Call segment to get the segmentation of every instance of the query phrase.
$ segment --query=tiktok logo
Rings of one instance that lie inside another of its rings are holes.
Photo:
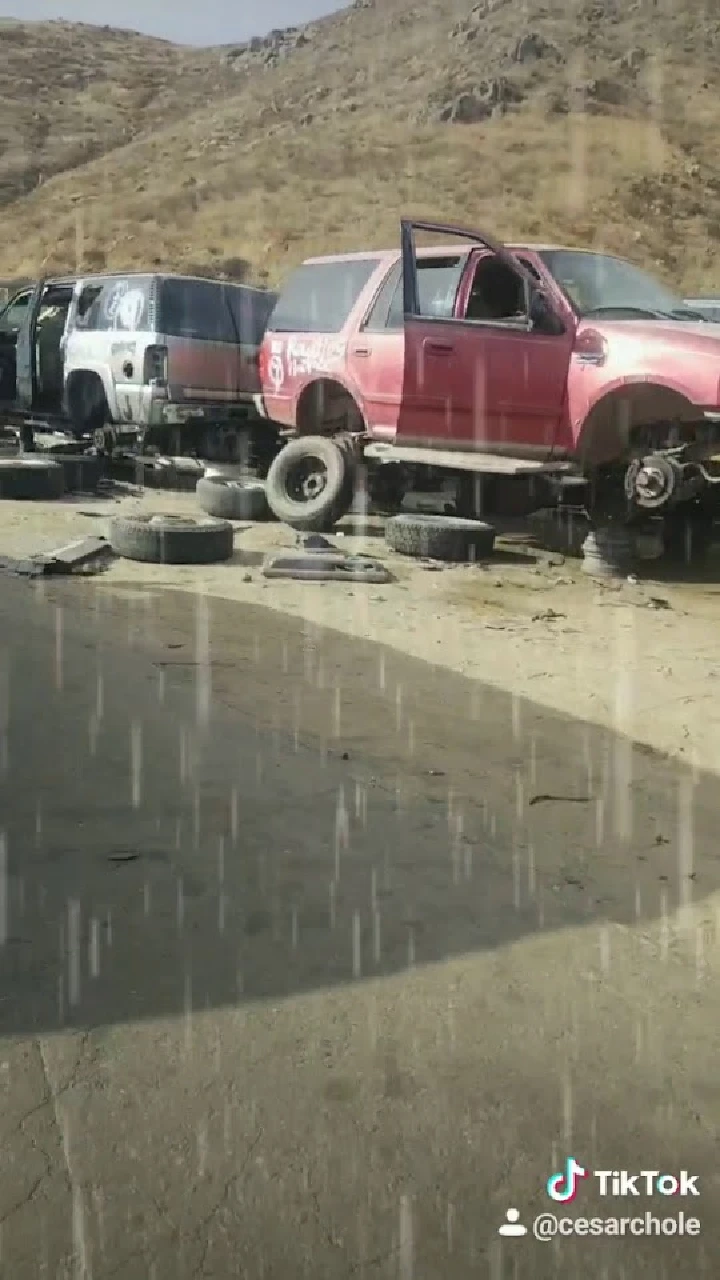
[[[547,1180],[547,1195],[556,1202],[567,1203],[571,1201],[576,1197],[579,1180],[589,1176],[589,1171],[585,1169],[572,1158],[568,1157],[565,1162],[565,1169],[553,1175]]]

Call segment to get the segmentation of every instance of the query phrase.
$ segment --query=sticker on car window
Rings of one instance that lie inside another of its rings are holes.
[[[145,307],[145,294],[142,288],[131,288],[128,280],[121,280],[116,283],[109,292],[103,306],[103,313],[109,326],[114,329],[129,331],[137,329],[140,325]]]

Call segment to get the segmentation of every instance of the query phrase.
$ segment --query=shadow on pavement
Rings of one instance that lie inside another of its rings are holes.
[[[392,973],[573,925],[655,919],[686,900],[712,894],[720,884],[718,783],[614,735],[373,645],[309,628],[277,613],[171,595],[117,597],[84,588],[55,586],[46,604],[29,587],[5,579],[0,607],[7,723],[0,800],[7,879],[3,881],[0,1031],[8,1034],[97,1026],[295,993]]]

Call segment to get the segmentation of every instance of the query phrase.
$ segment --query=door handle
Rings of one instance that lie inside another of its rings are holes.
[[[429,341],[427,345],[428,350],[434,354],[443,355],[451,354],[454,350],[454,348],[451,344]]]
[[[371,355],[371,348],[367,346],[357,346],[353,348],[353,354],[366,357]]]

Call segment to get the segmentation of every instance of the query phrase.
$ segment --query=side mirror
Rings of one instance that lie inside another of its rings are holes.
[[[530,301],[530,316],[531,328],[536,331],[550,335],[559,335],[563,333],[565,328],[562,320],[552,306],[544,292],[536,288],[532,293]]]

